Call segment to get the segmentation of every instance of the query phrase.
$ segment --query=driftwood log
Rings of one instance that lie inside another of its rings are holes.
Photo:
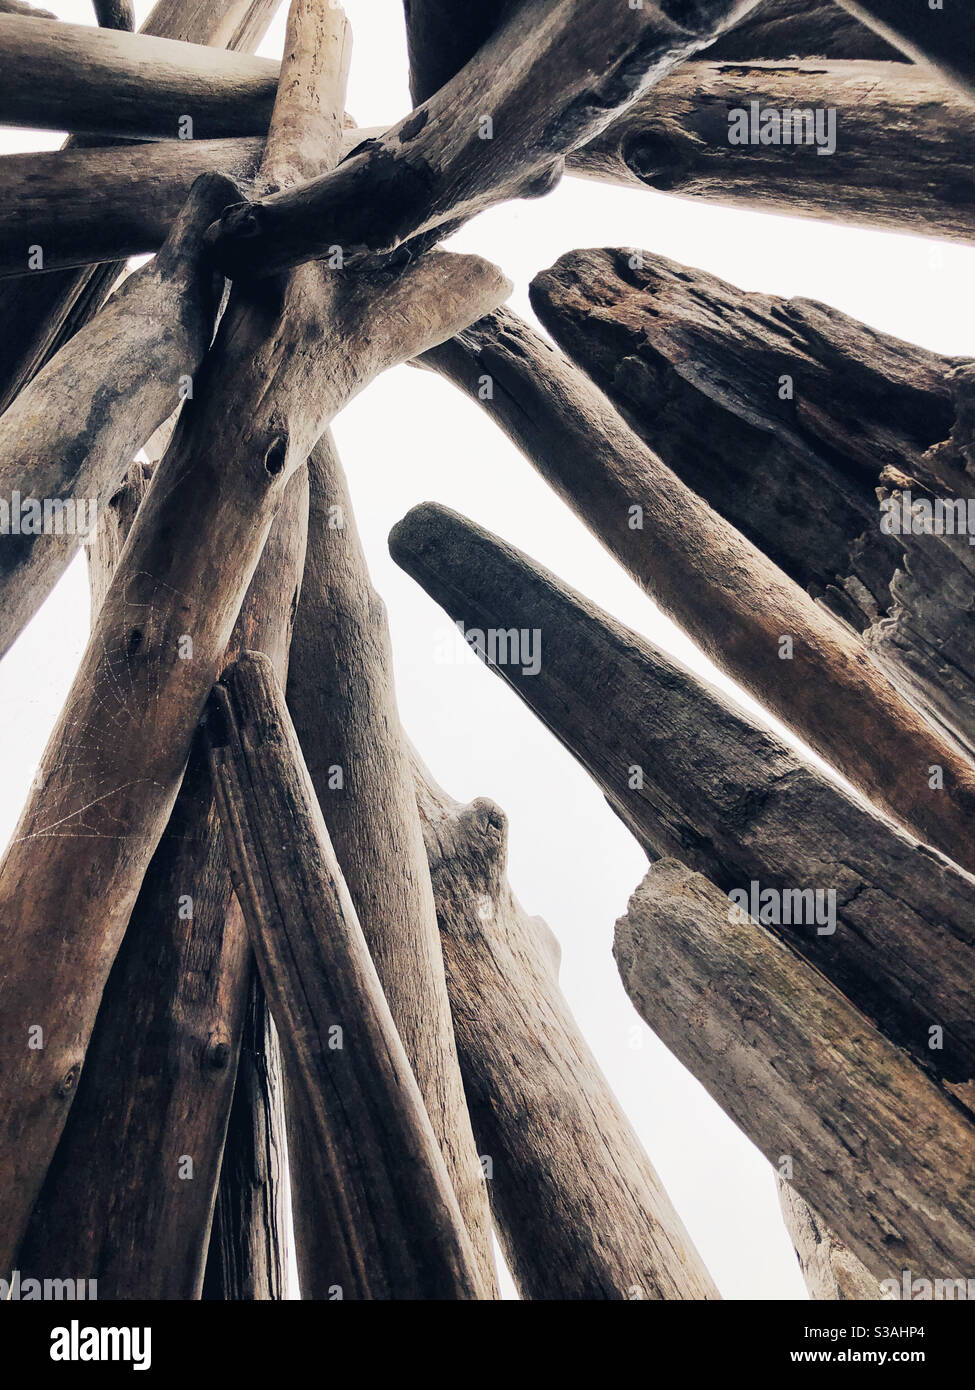
[[[975,145],[975,106],[936,73],[906,63],[801,59],[739,63],[695,62],[682,65],[567,161],[567,172],[763,211],[825,219],[971,242],[975,234],[975,182],[971,170]],[[762,110],[800,112],[799,129],[805,142],[792,143],[794,123],[789,117],[789,143],[730,143],[733,112],[750,112],[753,102]],[[834,113],[815,126],[815,112]]]
[[[258,277],[328,254],[330,245],[342,248],[345,260],[365,252],[386,253],[414,237],[470,217],[501,199],[547,192],[561,175],[565,153],[596,134],[676,62],[694,53],[728,23],[751,7],[752,0],[704,0],[692,7],[664,6],[649,0],[634,10],[611,0],[542,0],[516,9],[467,66],[419,108],[376,141],[370,141],[331,174],[297,189],[230,209],[211,230],[215,256],[228,274]]]
[[[215,785],[235,883],[284,1051],[292,1109],[306,1137],[313,1137],[323,1177],[318,1200],[330,1212],[334,1243],[321,1276],[346,1298],[476,1298],[483,1292],[473,1252],[439,1147],[391,1015],[331,844],[281,689],[267,659],[249,653],[226,671],[209,707],[207,727]],[[284,842],[280,826],[290,827]]]
[[[284,491],[334,414],[380,370],[417,354],[497,304],[509,288],[495,268],[478,259],[431,252],[401,269],[322,280],[317,272],[232,303],[139,513],[43,762],[43,786],[33,791],[0,870],[0,944],[12,959],[1,1026],[7,1108],[0,1151],[0,1264],[16,1247],[70,1106],[102,989],[145,871],[169,817],[200,712],[212,687],[243,599]],[[84,928],[64,941],[60,924],[64,901],[71,901]],[[46,1020],[49,1042],[43,1052],[27,1052],[27,1028]],[[377,297],[382,296],[384,316],[373,321]]]
[[[279,66],[274,61],[158,37],[0,14],[0,51],[6,72],[0,94],[0,123],[115,137],[188,139],[264,133],[276,93]]]
[[[217,823],[205,748],[196,741],[172,816],[147,873],[100,1008],[80,1087],[22,1253],[38,1271],[56,1266],[56,1255],[98,1279],[102,1297],[199,1298],[213,1205],[236,1070],[244,1096],[271,1111],[273,1096],[265,1101],[256,1068],[276,1069],[273,1041],[264,1046],[265,1021],[248,981],[249,949]],[[276,102],[260,174],[265,185],[280,186],[311,170],[302,159],[308,135],[316,141],[315,169],[338,156],[350,38],[343,11],[300,7],[291,16],[286,42],[288,80]],[[231,639],[230,654],[246,649],[264,652],[285,680],[291,631],[304,561],[308,514],[307,476],[300,470],[286,488]],[[257,1226],[264,1239],[245,1241],[247,1228],[220,1232],[243,1255],[238,1265],[269,1294],[283,1283],[281,1269],[258,1270],[248,1250],[283,1249],[273,1188],[257,1188],[255,1209],[240,1175],[241,1214]],[[110,559],[137,510],[125,500],[92,560]],[[262,1168],[275,1158],[272,1137],[265,1154],[255,1153],[253,1141],[230,1160]],[[241,1140],[255,1133],[254,1114],[237,1116]],[[172,1154],[194,1164],[190,1186]],[[245,1009],[248,1013],[247,1050],[238,1066]],[[106,1183],[102,1156],[112,1151],[112,1183]],[[131,492],[147,471],[139,464]]]
[[[971,410],[975,368],[871,329],[826,305],[741,291],[717,278],[641,252],[634,268],[628,251],[573,252],[535,280],[532,301],[549,331],[607,395],[632,427],[684,481],[803,587],[861,634],[874,660],[912,700],[972,750],[975,746],[975,626],[970,596],[975,560],[970,540],[975,444]],[[959,499],[965,523],[956,533],[900,534],[888,530],[877,489],[898,509],[908,493],[930,507],[935,499]]]
[[[558,986],[559,949],[544,921],[526,916],[506,881],[507,823],[501,808],[483,797],[465,806],[451,800],[417,763],[416,788],[435,892],[453,1013],[468,1101],[482,1157],[490,1162],[489,1189],[505,1256],[523,1297],[535,1299],[707,1299],[719,1295],[581,1033]]]
[[[199,178],[161,253],[129,278],[104,311],[54,357],[0,418],[0,490],[14,514],[0,541],[0,653],[5,652],[67,567],[102,505],[121,481],[134,452],[175,409],[190,390],[210,342],[220,289],[201,251],[201,236],[215,210],[236,197],[233,183],[212,173]]]
[[[458,1064],[434,900],[415,797],[412,771],[397,712],[389,635],[383,605],[371,585],[341,464],[332,439],[325,437],[312,453],[308,464],[311,499],[308,552],[296,618],[287,690],[288,705],[330,836],[395,1023],[414,1071],[469,1232],[485,1290],[496,1290],[490,1211]],[[329,1229],[319,1219],[326,1214],[312,1192],[303,1217],[305,1255],[299,1239],[302,1285],[311,1297],[327,1297]]]
[[[446,508],[424,503],[394,527],[389,543],[393,557],[469,634],[467,640],[582,764],[651,858],[673,855],[711,877],[724,892],[771,889],[779,902],[786,891],[820,890],[822,910],[815,921],[794,921],[787,911],[774,929],[813,964],[898,1046],[906,1048],[934,1076],[963,1087],[975,1074],[975,879],[926,846],[920,845],[826,778],[725,698],[513,548]],[[533,635],[539,669],[524,660],[524,641]],[[878,961],[897,957],[897,971],[879,971]]]
[[[614,952],[626,990],[643,1018],[775,1165],[790,1160],[791,1182],[879,1280],[896,1277],[904,1267],[938,1277],[968,1277],[975,1254],[974,1120],[858,1014],[845,997],[755,921],[735,922],[726,894],[679,862],[665,859],[652,866],[617,925]]]
[[[655,600],[724,668],[860,789],[917,834],[968,865],[974,864],[971,830],[974,782],[971,764],[915,710],[868,658],[861,643],[697,496],[629,430],[604,396],[560,353],[508,310],[489,317],[422,359],[462,387],[497,420],[552,486]],[[555,314],[549,312],[548,276],[541,276],[532,288],[539,314],[559,332]],[[930,785],[932,765],[943,768],[943,787]],[[791,660],[781,659],[783,635],[791,642]]]
[[[794,1246],[804,1280],[812,1300],[825,1301],[876,1300],[883,1296],[879,1282],[845,1244],[828,1229],[794,1188],[778,1175],[777,1188],[784,1221]]]
[[[114,261],[95,270],[52,272],[21,279],[17,284],[0,285],[0,316],[5,326],[0,339],[0,411],[6,409],[21,388],[49,358],[98,312],[125,265]],[[250,52],[258,45],[281,0],[178,0],[158,0],[141,31],[146,34],[192,43],[226,47],[235,51]],[[170,220],[186,200],[180,197],[172,209]],[[69,137],[66,149],[76,143]]]

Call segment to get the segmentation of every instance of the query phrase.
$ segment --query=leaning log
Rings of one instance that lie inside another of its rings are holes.
[[[969,242],[975,237],[975,190],[971,170],[975,139],[975,108],[936,72],[904,63],[804,59],[739,63],[694,62],[681,66],[567,161],[567,172],[757,210],[916,233]],[[742,122],[752,121],[753,103],[762,111],[789,112],[770,143],[733,141],[743,136]]]
[[[207,729],[214,781],[235,884],[284,1051],[291,1098],[304,1134],[313,1138],[324,1176],[318,1200],[331,1211],[335,1242],[323,1277],[345,1298],[397,1299],[476,1298],[483,1292],[473,1253],[441,1153],[344,882],[279,684],[267,659],[249,653],[225,672],[208,709]],[[279,827],[290,827],[285,841]]]
[[[606,250],[571,253],[537,278],[531,292],[536,310],[551,334],[607,394],[628,422],[678,475],[796,581],[860,633],[874,659],[907,696],[975,750],[975,627],[969,595],[975,571],[975,503],[972,498],[972,367],[878,332],[823,304],[743,292],[715,277],[648,254]],[[908,493],[930,511],[936,498],[948,503],[947,519],[938,530],[914,525]]]
[[[876,1300],[883,1296],[879,1282],[845,1244],[827,1227],[793,1187],[777,1174],[777,1189],[784,1222],[791,1238],[805,1283],[811,1299],[821,1301]]]
[[[816,57],[827,58],[908,61],[903,53],[832,0],[764,0],[706,49],[707,58],[717,61]]]
[[[975,879],[853,798],[717,692],[519,552],[453,512],[429,502],[412,510],[390,535],[392,557],[464,628],[466,639],[582,764],[650,857],[675,855],[713,879],[725,891],[759,895],[767,889],[789,908],[774,929],[828,978],[897,1045],[906,1048],[934,1076],[961,1085],[975,1076]],[[895,959],[896,969],[878,969],[878,962]]]
[[[133,0],[92,0],[98,25],[103,28],[130,31],[134,30],[135,20]]]
[[[564,155],[602,129],[675,63],[697,51],[729,22],[748,9],[755,0],[703,0],[693,7],[661,5],[651,0],[635,9],[611,0],[542,0],[516,9],[465,69],[410,115],[377,140],[369,142],[331,174],[299,188],[229,210],[211,230],[215,257],[228,274],[258,277],[328,254],[329,246],[341,247],[346,261],[364,252],[385,253],[413,238],[468,218],[502,199],[548,192],[561,173]]]
[[[112,137],[189,139],[261,134],[266,130],[276,90],[279,65],[271,60],[145,35],[0,14],[0,51],[6,72],[0,94],[0,124],[69,131]]]
[[[70,1106],[102,989],[148,863],[166,824],[204,702],[217,677],[231,631],[284,491],[334,414],[377,373],[424,350],[496,305],[509,288],[497,270],[479,259],[432,252],[405,266],[352,277],[307,275],[230,306],[134,526],[43,762],[44,785],[32,793],[0,870],[0,946],[10,961],[0,1038],[4,1069],[0,1089],[5,1122],[0,1149],[0,1264],[12,1257]],[[27,1028],[43,1020],[49,1040],[43,1052],[26,1051]],[[64,942],[61,922],[66,900],[85,926]]]
[[[719,1295],[650,1162],[602,1074],[558,986],[558,944],[542,920],[526,916],[506,881],[507,823],[501,808],[483,797],[466,806],[450,799],[417,763],[416,790],[432,874],[452,1008],[466,1090],[503,1249],[522,1297],[534,1299],[712,1299]]]
[[[31,276],[17,284],[0,285],[0,316],[5,326],[0,339],[0,412],[7,408],[19,391],[52,355],[98,312],[125,266],[115,261],[94,271],[62,272]],[[178,0],[158,0],[142,29],[143,33],[189,43],[213,45],[251,53],[260,42],[280,0]],[[172,212],[173,217],[181,206],[184,199],[178,201]],[[77,143],[69,138],[66,149]]]
[[[879,1281],[897,1276],[903,1268],[943,1277],[968,1277],[975,1257],[975,1121],[857,1012],[845,997],[754,920],[738,921],[725,896],[714,884],[672,859],[653,865],[617,924],[614,952],[625,988],[645,1021],[774,1164],[790,1160],[790,1181]]]
[[[163,141],[115,147],[75,148],[0,157],[0,276],[31,275],[30,264],[41,247],[45,272],[157,251],[162,244],[195,179],[204,172],[222,173],[241,185],[250,185],[260,161],[264,140],[261,136],[212,141]]]
[[[172,412],[190,389],[211,339],[219,291],[201,248],[201,235],[215,211],[237,196],[234,184],[220,175],[203,175],[195,186],[161,253],[127,280],[103,312],[50,362],[0,418],[0,492],[10,512],[0,542],[0,654],[4,653],[63,573],[90,528],[97,511],[120,482],[135,451]]]
[[[423,358],[467,391],[501,425],[550,484],[661,607],[720,665],[868,796],[920,836],[969,866],[975,862],[970,831],[975,785],[971,764],[910,705],[868,658],[860,642],[697,496],[629,430],[602,394],[551,345],[508,310],[494,314]],[[549,276],[536,280],[532,293],[543,320],[551,321],[542,293]],[[613,326],[603,329],[594,310],[589,333],[600,343]],[[931,768],[941,767],[943,786],[931,786]],[[719,438],[710,449],[725,447]]]
[[[331,839],[390,1008],[433,1125],[471,1239],[485,1290],[496,1289],[490,1211],[458,1064],[436,912],[409,760],[396,705],[391,645],[382,601],[372,588],[342,467],[333,442],[326,436],[311,454],[308,467],[311,498],[308,549],[296,618],[287,688],[288,705]],[[304,1296],[328,1298],[327,1255],[329,1233],[316,1218],[324,1214],[311,1193],[304,1241],[297,1241]]]
[[[975,28],[969,8],[960,4],[925,3],[921,0],[837,0],[848,12],[916,62],[931,64],[970,99],[975,97]]]

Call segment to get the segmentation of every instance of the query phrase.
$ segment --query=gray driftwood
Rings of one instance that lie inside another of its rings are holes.
[[[91,270],[53,272],[22,278],[16,283],[0,285],[0,317],[5,327],[0,339],[0,411],[4,410],[43,364],[99,311],[125,265],[116,261]],[[281,0],[157,0],[141,32],[189,43],[214,45],[248,53],[257,47]],[[174,217],[183,200],[178,200],[171,213]],[[70,137],[66,149],[77,143]]]
[[[906,1048],[935,1076],[962,1087],[975,1073],[975,879],[847,794],[728,700],[513,548],[446,508],[427,503],[411,511],[390,533],[392,556],[472,635],[467,639],[584,766],[651,858],[673,854],[709,876],[724,890],[821,891],[821,920],[784,921],[774,928],[849,997],[895,1044]],[[540,668],[526,662],[520,634],[533,635]],[[835,893],[832,933],[827,908],[829,891]],[[897,969],[880,970],[877,962],[892,959]]]
[[[821,1301],[877,1300],[882,1297],[879,1281],[852,1252],[820,1219],[808,1204],[790,1184],[777,1174],[776,1183],[783,1218],[791,1239],[811,1299]]]
[[[424,350],[496,305],[509,288],[497,269],[478,259],[433,252],[396,269],[325,278],[317,268],[232,301],[133,528],[43,763],[43,786],[33,791],[0,870],[0,943],[11,960],[2,1023],[4,1129],[0,1149],[0,1265],[16,1246],[71,1104],[100,994],[144,874],[170,813],[199,716],[217,674],[243,599],[286,487],[335,413],[377,373]],[[46,1020],[48,1042],[43,1052],[27,1051],[27,1028]],[[60,925],[66,900],[85,926],[64,942]]]
[[[19,514],[0,539],[0,652],[4,652],[45,598],[78,549],[94,512],[120,482],[135,452],[176,407],[191,386],[210,341],[220,289],[201,251],[201,235],[216,210],[236,196],[235,185],[221,175],[207,174],[198,180],[161,253],[129,278],[101,314],[45,367],[0,419],[0,493]],[[52,509],[44,531],[42,524],[44,502]]]
[[[288,704],[329,833],[395,1023],[420,1088],[469,1232],[485,1289],[496,1289],[488,1202],[458,1065],[436,914],[410,766],[397,712],[390,642],[384,607],[371,585],[342,468],[333,441],[326,436],[308,459],[311,500],[308,552],[296,619],[287,689]],[[329,1229],[318,1230],[327,1215],[312,1193],[305,1214],[307,1229],[298,1243],[303,1287],[311,1297],[327,1297],[330,1280],[316,1250],[327,1248]]]
[[[970,595],[975,565],[969,534],[886,534],[878,487],[897,504],[909,493],[917,500],[961,499],[963,511],[975,488],[974,367],[883,334],[826,305],[741,291],[718,278],[648,254],[603,250],[570,253],[533,283],[533,303],[549,331],[605,392],[635,430],[681,478],[803,587],[861,633],[874,660],[919,706],[973,750],[975,743],[975,623]]]
[[[681,66],[567,161],[567,172],[755,209],[970,241],[975,237],[975,179],[971,170],[975,140],[975,106],[930,69],[902,63],[803,59],[740,63],[693,62]],[[809,143],[731,144],[729,113],[749,110],[753,101],[778,111],[809,112],[798,122]],[[813,142],[815,111],[835,111],[835,149],[821,156]]]
[[[791,1182],[879,1280],[898,1276],[903,1267],[940,1277],[969,1277],[975,1255],[975,1131],[972,1118],[863,1018],[844,996],[754,920],[735,921],[726,896],[708,879],[667,858],[652,866],[617,925],[614,952],[626,990],[643,1018],[775,1165],[791,1159]]]
[[[630,431],[606,399],[560,352],[507,310],[490,316],[423,358],[462,387],[498,421],[547,480],[655,600],[723,667],[856,785],[916,833],[967,864],[974,862],[970,825],[975,801],[975,782],[970,762],[918,713],[871,662],[856,635],[837,622],[688,487]],[[933,765],[942,767],[944,786],[930,786]],[[534,292],[542,316],[550,319],[537,280]],[[790,660],[781,659],[783,635],[792,643]]]
[[[468,1101],[483,1162],[490,1165],[488,1186],[506,1259],[523,1297],[535,1299],[717,1299],[717,1290],[579,1030],[558,985],[559,947],[544,921],[528,917],[512,893],[506,877],[507,821],[501,808],[485,797],[463,806],[448,797],[417,762],[416,789],[432,875],[455,1027]]]
[[[473,1252],[440,1151],[337,862],[281,689],[267,659],[248,653],[225,672],[209,708],[207,726],[215,784],[233,875],[283,1048],[292,1114],[299,1117],[305,1142],[313,1141],[322,1174],[319,1202],[331,1212],[333,1243],[320,1277],[339,1289],[343,1298],[477,1298],[482,1291]]]
[[[124,137],[212,138],[220,136],[260,134],[266,130],[276,90],[279,65],[271,60],[158,37],[0,14],[0,52],[4,66],[4,81],[0,93],[0,124]]]
[[[708,47],[706,57],[721,61],[813,57],[908,61],[903,53],[832,0],[762,0],[759,5]]]
[[[566,153],[595,135],[676,62],[693,54],[754,0],[702,0],[694,6],[661,5],[651,0],[634,9],[612,0],[539,0],[516,8],[465,69],[381,138],[370,141],[332,173],[299,188],[232,209],[212,228],[215,255],[228,274],[258,277],[328,254],[329,246],[342,246],[346,259],[364,252],[386,253],[412,238],[467,218],[502,199],[545,192],[559,179]]]

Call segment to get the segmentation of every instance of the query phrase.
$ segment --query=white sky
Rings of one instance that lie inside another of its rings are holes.
[[[434,660],[450,620],[389,558],[385,541],[392,524],[420,500],[436,499],[495,531],[728,692],[736,690],[651,603],[565,507],[482,412],[440,378],[402,366],[378,380],[341,415],[335,427],[375,585],[389,606],[402,720],[435,775],[454,797],[494,796],[510,817],[510,881],[528,912],[543,915],[562,943],[562,986],[595,1054],[642,1139],[695,1243],[726,1298],[804,1298],[806,1294],[779,1212],[771,1166],[638,1019],[621,986],[611,954],[613,925],[647,868],[644,856],[590,779],[501,681],[474,661],[447,666]],[[951,244],[755,214],[567,178],[547,199],[505,205],[477,218],[450,242],[454,248],[478,252],[499,264],[516,283],[511,305],[531,319],[526,290],[532,276],[570,248],[636,245],[722,276],[743,288],[822,299],[886,331],[945,353],[975,353],[975,250]],[[83,560],[78,560],[0,667],[0,840],[8,838],[87,639],[88,602]],[[348,108],[362,126],[392,123],[409,109],[401,0],[345,0],[355,39]],[[55,148],[61,137],[46,133],[1,130],[0,150]],[[64,21],[93,23],[86,0],[43,0]],[[277,57],[283,44],[284,8],[259,52]],[[151,6],[136,0],[140,24]]]

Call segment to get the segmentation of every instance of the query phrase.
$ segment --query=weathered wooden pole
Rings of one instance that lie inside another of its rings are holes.
[[[507,310],[476,324],[423,359],[466,390],[507,432],[546,479],[661,607],[718,663],[860,789],[910,829],[967,865],[975,863],[971,828],[975,797],[975,774],[969,761],[919,714],[871,661],[859,640],[778,569],[644,446],[598,390],[560,352]],[[533,292],[542,319],[552,321],[537,279]],[[932,766],[942,768],[941,787],[932,786]],[[593,312],[592,338],[604,341]],[[613,319],[603,332],[612,343]]]
[[[11,513],[0,539],[0,653],[4,653],[56,583],[93,525],[99,505],[104,504],[121,481],[135,451],[176,408],[189,391],[210,342],[220,289],[201,247],[201,235],[216,210],[235,197],[235,186],[223,176],[208,173],[198,180],[161,253],[130,277],[99,316],[46,366],[0,418],[0,492]]]
[[[260,1068],[276,1069],[273,1041],[265,1044],[266,1019],[249,983],[250,953],[219,833],[205,747],[195,743],[173,813],[148,870],[102,1001],[78,1094],[20,1256],[33,1269],[53,1268],[57,1256],[98,1280],[101,1297],[198,1298],[235,1074],[253,1105],[274,1106],[261,1083]],[[260,174],[265,186],[280,186],[301,176],[308,137],[314,138],[314,169],[338,157],[351,38],[343,11],[311,2],[294,7],[286,38],[285,83],[276,102]],[[290,636],[304,561],[308,511],[307,476],[299,470],[285,492],[231,638],[230,655],[246,648],[267,654],[280,678],[286,678]],[[259,1269],[258,1256],[275,1248],[283,1263],[285,1229],[275,1205],[273,1188],[246,1183],[248,1165],[262,1169],[280,1158],[253,1133],[254,1116],[238,1115],[233,1137],[246,1151],[231,1154],[227,1175],[241,1204],[234,1227],[220,1231],[227,1260],[234,1256],[256,1293],[280,1293],[284,1271],[267,1258]],[[126,495],[94,559],[108,560],[137,511]],[[130,490],[135,492],[146,470],[139,466]],[[246,1240],[255,1222],[263,1241]],[[192,1181],[186,1181],[186,1160],[192,1162]],[[246,1050],[237,1064],[243,1031]]]
[[[277,86],[278,64],[272,60],[140,34],[0,14],[0,50],[6,75],[0,93],[0,124],[126,137],[165,137],[184,140],[265,132]]]
[[[0,870],[0,947],[10,962],[0,1019],[0,1108],[5,1116],[0,1151],[0,1265],[15,1251],[70,1106],[102,989],[148,863],[168,820],[201,710],[216,677],[246,590],[285,490],[334,414],[378,372],[431,346],[497,304],[509,287],[497,269],[477,258],[431,253],[399,269],[346,277],[318,270],[231,304],[131,533],[43,763],[44,785],[33,792]],[[84,926],[64,941],[60,920],[67,900]],[[28,1051],[29,1029],[44,1020],[48,1042],[42,1052]]]
[[[426,503],[412,510],[389,536],[392,556],[463,627],[470,646],[506,681],[589,772],[650,857],[677,855],[728,892],[793,894],[773,929],[813,964],[898,1046],[906,1048],[934,1076],[963,1090],[975,1075],[975,879],[847,794],[725,698],[513,548],[448,509]]]
[[[875,662],[923,710],[975,750],[975,630],[968,595],[975,572],[975,506],[971,481],[973,368],[869,328],[829,306],[741,291],[715,277],[642,252],[599,250],[571,253],[534,281],[533,303],[550,333],[605,392],[637,433],[688,485],[817,599],[860,632]],[[911,495],[932,517],[927,528],[911,514]],[[935,505],[948,512],[936,526]]]
[[[905,231],[963,241],[975,238],[975,180],[971,170],[975,145],[975,106],[930,69],[903,63],[808,59],[685,63],[567,160],[567,172],[751,209]],[[775,140],[759,143],[761,112],[775,112]]]
[[[565,153],[594,136],[676,62],[698,50],[721,29],[750,8],[754,0],[704,0],[692,7],[663,6],[651,0],[634,9],[611,0],[541,0],[515,9],[466,68],[414,112],[329,175],[296,189],[230,210],[211,228],[215,257],[228,274],[258,277],[328,254],[329,246],[342,246],[346,259],[365,252],[385,253],[416,236],[470,217],[501,199],[547,192],[561,174]]]
[[[322,1179],[318,1201],[330,1211],[334,1241],[329,1267],[321,1273],[344,1298],[478,1298],[483,1292],[474,1255],[442,1156],[343,879],[281,690],[268,659],[248,653],[225,672],[208,710],[207,728],[215,786],[235,883],[282,1044],[289,1087],[289,1115],[296,1113],[305,1140],[312,1139]]]
[[[117,261],[81,272],[52,272],[21,279],[19,283],[0,286],[0,316],[5,326],[0,339],[0,411],[4,410],[43,364],[98,312],[125,266]],[[142,29],[143,33],[189,43],[213,45],[250,53],[259,43],[281,0],[188,0],[158,0]],[[173,216],[185,200],[178,200]],[[70,137],[66,149],[77,143]]]
[[[794,1188],[778,1175],[777,1190],[784,1221],[793,1244],[803,1277],[811,1299],[820,1301],[878,1300],[882,1295],[879,1282],[843,1242],[828,1229]]]
[[[614,951],[627,992],[648,1024],[776,1166],[788,1159],[791,1182],[879,1280],[897,1276],[903,1267],[939,1277],[968,1277],[975,1254],[975,1120],[872,1027],[842,995],[755,920],[739,921],[724,892],[677,861],[665,859],[652,866],[617,925]]]
[[[416,1077],[469,1232],[485,1289],[496,1289],[490,1211],[458,1064],[433,893],[416,803],[410,759],[400,726],[393,677],[391,645],[382,602],[371,586],[342,467],[332,439],[326,435],[309,457],[310,507],[309,543],[295,626],[287,688],[289,708],[329,833],[397,1028]],[[313,1251],[327,1245],[328,1230],[315,1232],[324,1213],[312,1192],[305,1215],[305,1259],[298,1241],[303,1287],[319,1290],[309,1296],[327,1297],[328,1282]]]
[[[489,1165],[489,1189],[505,1256],[523,1297],[535,1299],[713,1299],[718,1292],[571,1014],[558,983],[559,946],[543,921],[528,917],[512,893],[506,877],[507,822],[499,806],[483,797],[464,807],[447,796],[417,762],[416,791],[430,864],[464,1082],[483,1162]]]

